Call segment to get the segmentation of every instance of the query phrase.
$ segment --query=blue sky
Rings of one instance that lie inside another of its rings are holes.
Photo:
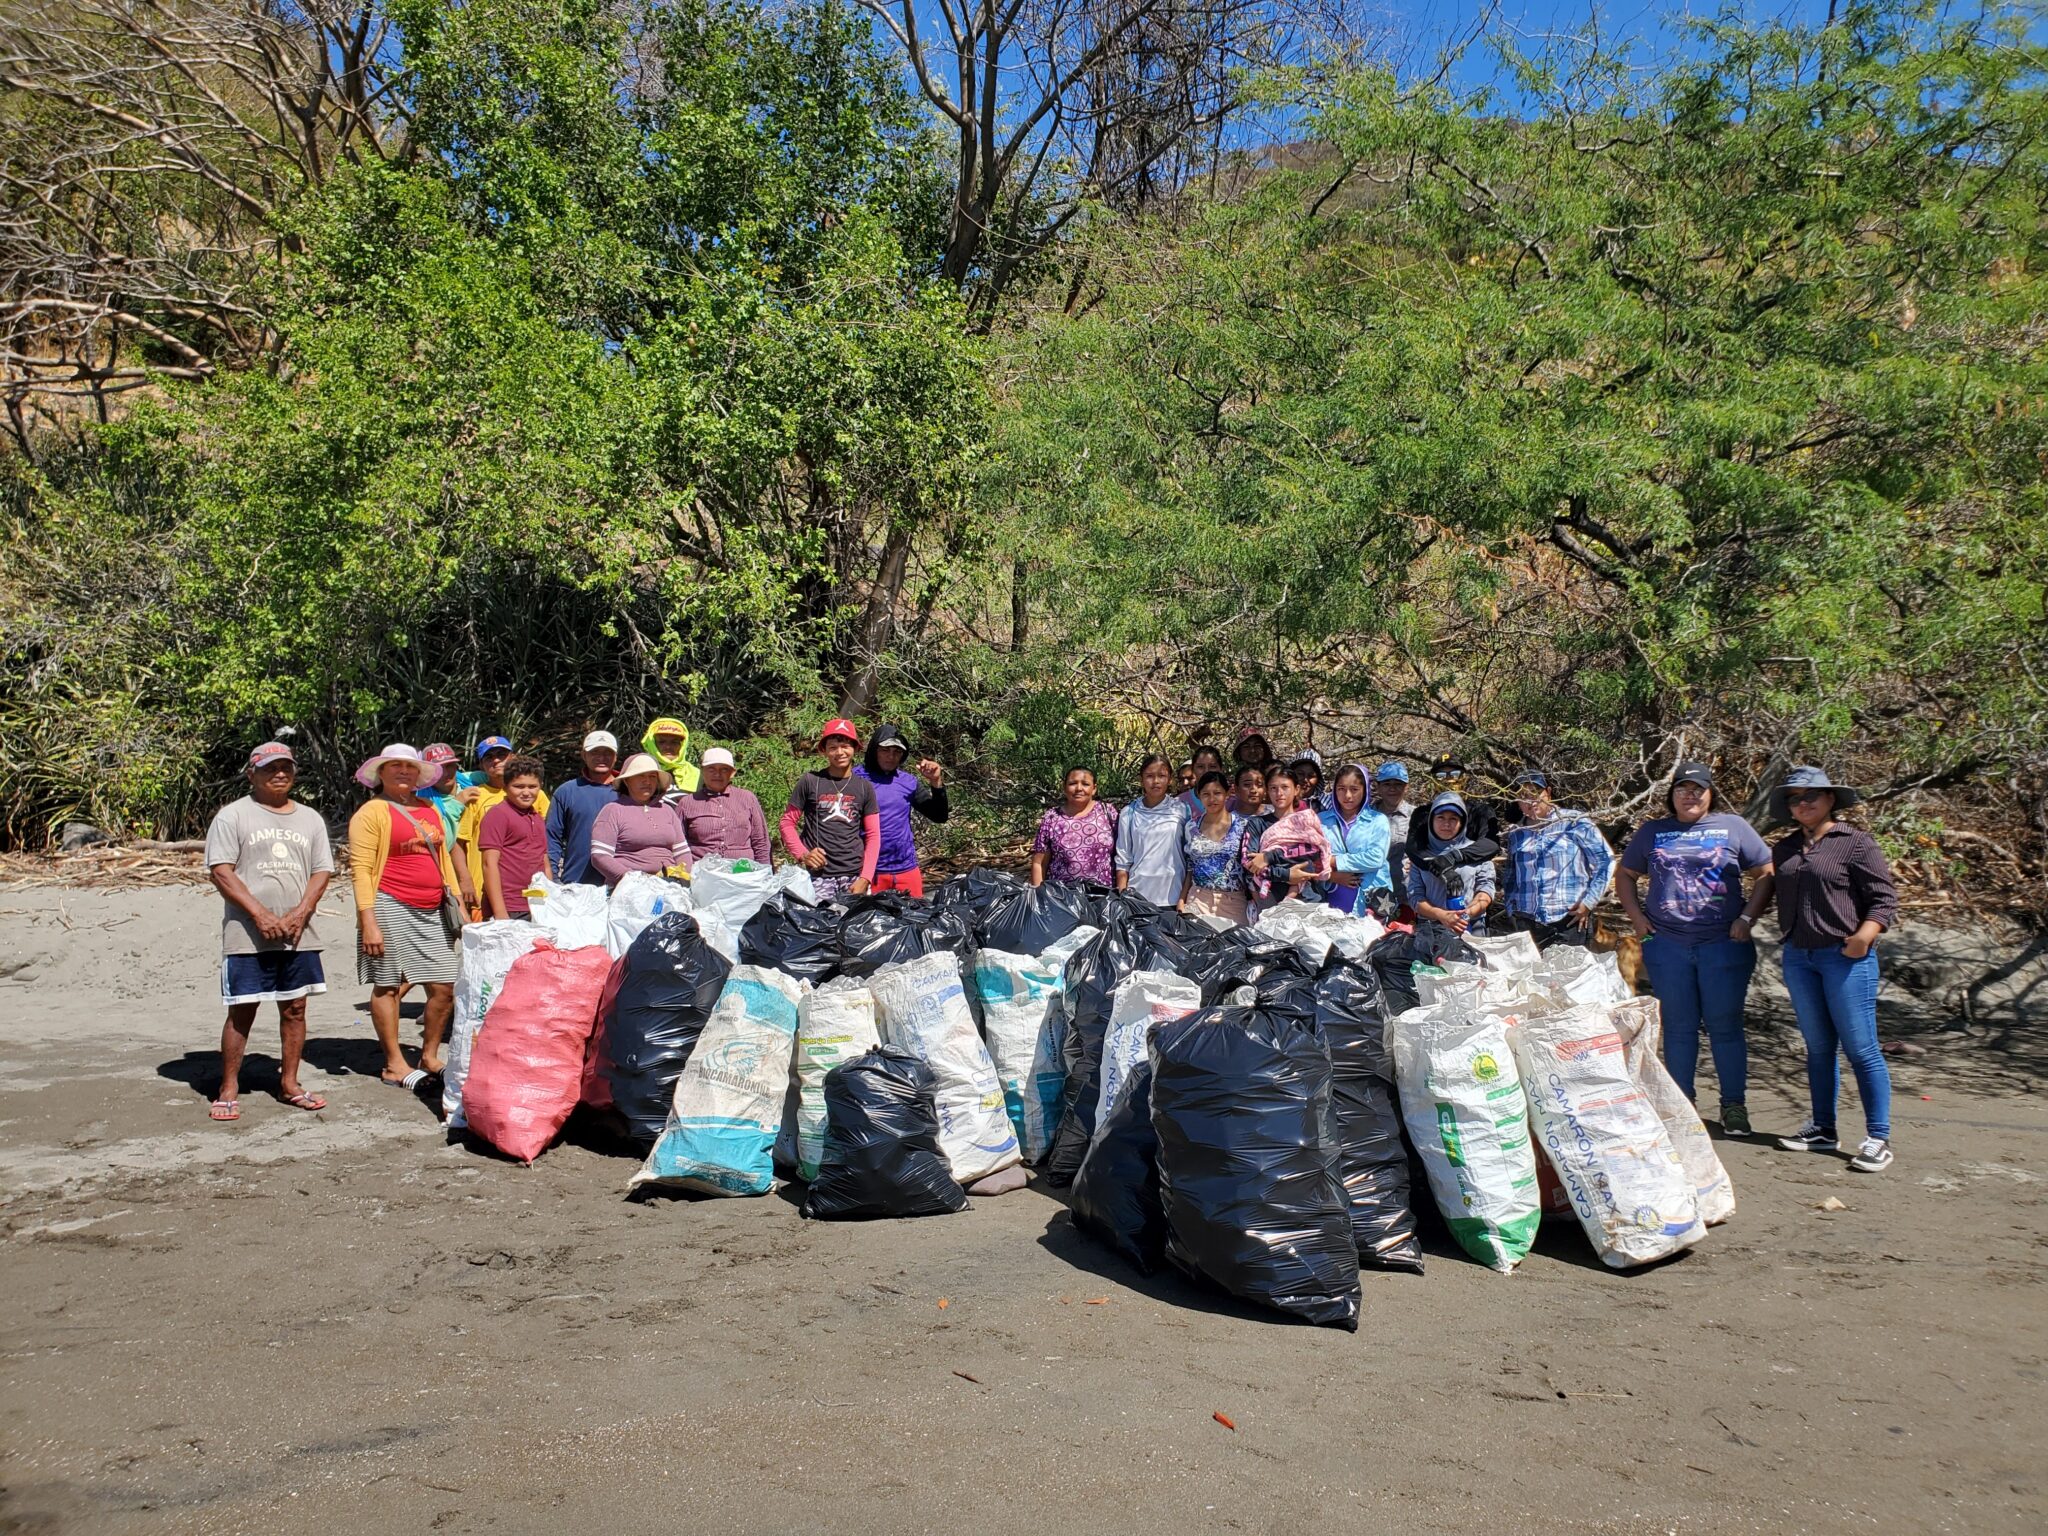
[[[1492,7],[1475,0],[1423,0],[1402,9],[1396,25],[1421,40],[1421,56],[1410,59],[1403,74],[1422,65],[1449,41],[1467,37],[1482,17],[1491,14],[1494,27],[1522,39],[1524,47],[1535,50],[1546,37],[1600,38],[1609,51],[1626,51],[1644,68],[1672,59],[1684,46],[1682,20],[1687,16],[1713,17],[1724,8],[1708,0],[1619,0],[1614,3],[1596,3],[1592,0],[1502,0]],[[1826,20],[1828,0],[1750,0],[1739,9],[1751,21],[1783,19],[1818,24]],[[1482,44],[1468,49],[1452,77],[1460,85],[1473,87],[1494,82],[1498,70],[1494,54]]]
[[[1711,19],[1727,8],[1714,0],[1520,0],[1499,0],[1490,7],[1481,0],[1416,0],[1412,5],[1389,5],[1399,31],[1421,40],[1420,49],[1403,67],[1404,75],[1431,58],[1449,41],[1469,35],[1480,18],[1491,13],[1495,27],[1509,29],[1535,48],[1545,36],[1591,37],[1596,31],[1611,52],[1624,45],[1642,68],[1668,62],[1687,48],[1682,23],[1687,15]],[[1828,0],[1731,0],[1741,15],[1752,22],[1782,20],[1819,26],[1828,17]],[[1474,87],[1495,82],[1498,70],[1494,54],[1481,45],[1469,49],[1451,78],[1461,86]],[[1959,15],[2018,8],[1993,1],[1952,0],[1952,11]],[[2036,7],[2032,29],[2035,37],[2048,37],[2048,6]]]

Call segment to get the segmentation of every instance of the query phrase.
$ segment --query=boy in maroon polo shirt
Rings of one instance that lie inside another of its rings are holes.
[[[531,757],[514,757],[504,766],[505,799],[484,814],[478,840],[483,866],[483,887],[488,914],[495,919],[530,919],[526,889],[535,875],[547,869],[547,845],[544,819],[536,808],[542,789],[543,764]]]

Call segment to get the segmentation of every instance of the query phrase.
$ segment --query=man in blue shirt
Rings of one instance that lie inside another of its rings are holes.
[[[590,863],[591,832],[600,810],[617,798],[615,771],[618,760],[618,741],[612,733],[600,730],[590,732],[582,742],[583,773],[563,783],[553,793],[545,820],[549,867],[555,878],[566,884],[604,885],[603,877]]]
[[[1614,866],[1613,852],[1593,821],[1583,813],[1555,807],[1545,774],[1529,769],[1518,776],[1514,788],[1523,821],[1505,836],[1510,878],[1505,895],[1506,917],[1493,929],[1497,933],[1524,931],[1532,935],[1540,949],[1559,943],[1584,946],[1590,937],[1592,912],[1609,888]]]

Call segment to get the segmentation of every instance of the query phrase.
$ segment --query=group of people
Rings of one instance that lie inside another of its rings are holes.
[[[1611,888],[1642,944],[1644,971],[1662,1009],[1666,1065],[1691,1096],[1703,1033],[1719,1076],[1723,1132],[1749,1136],[1745,1015],[1757,920],[1775,898],[1787,985],[1807,1047],[1812,1113],[1787,1150],[1837,1151],[1838,1054],[1851,1062],[1867,1126],[1850,1166],[1875,1173],[1890,1165],[1889,1079],[1876,1035],[1877,937],[1895,921],[1898,900],[1884,855],[1872,835],[1837,819],[1859,796],[1815,768],[1797,768],[1771,795],[1772,816],[1795,829],[1769,847],[1743,817],[1719,810],[1708,766],[1679,765],[1662,815],[1635,829],[1618,858],[1590,815],[1557,805],[1547,774],[1531,768],[1513,778],[1509,814],[1467,796],[1464,764],[1438,757],[1426,806],[1410,805],[1411,771],[1401,761],[1342,765],[1326,784],[1317,752],[1280,759],[1261,731],[1237,736],[1230,765],[1208,744],[1177,765],[1155,754],[1140,764],[1139,795],[1120,809],[1099,798],[1092,768],[1069,768],[1060,804],[1043,814],[1032,849],[1029,876],[1127,891],[1226,923],[1246,923],[1283,901],[1312,901],[1412,925],[1426,952],[1442,953],[1467,934],[1528,932],[1540,947],[1590,942],[1594,911]],[[579,774],[545,791],[542,764],[499,735],[479,741],[468,773],[451,747],[392,744],[363,762],[355,777],[371,793],[347,825],[359,963],[389,1083],[411,1089],[441,1069],[462,927],[471,921],[528,919],[538,879],[612,886],[633,870],[684,877],[702,857],[773,862],[767,820],[727,748],[710,747],[693,763],[685,724],[662,717],[624,761],[610,731],[584,737]],[[283,1038],[281,1097],[302,1110],[326,1107],[299,1083],[307,998],[326,989],[313,916],[335,869],[324,820],[291,797],[297,762],[286,743],[258,746],[246,763],[250,792],[215,816],[204,855],[223,900],[223,1083],[209,1111],[218,1121],[238,1118],[238,1070],[259,1006],[276,1004]],[[951,813],[941,765],[913,757],[903,729],[883,724],[865,745],[853,721],[835,718],[818,735],[819,762],[792,787],[777,828],[786,859],[806,868],[822,901],[888,891],[924,894],[912,817],[942,824]],[[399,1047],[399,999],[410,985],[426,994],[418,1066]]]

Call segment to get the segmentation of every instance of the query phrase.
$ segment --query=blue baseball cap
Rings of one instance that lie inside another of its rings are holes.
[[[1375,771],[1374,778],[1376,782],[1395,781],[1405,783],[1409,781],[1409,772],[1405,765],[1397,761],[1382,763]]]
[[[1532,768],[1521,771],[1515,778],[1512,787],[1517,788],[1528,786],[1545,789],[1549,788],[1548,780],[1545,772]]]
[[[513,745],[508,738],[501,735],[493,735],[482,739],[477,744],[475,750],[475,760],[480,761],[489,753],[495,750],[513,751]]]

